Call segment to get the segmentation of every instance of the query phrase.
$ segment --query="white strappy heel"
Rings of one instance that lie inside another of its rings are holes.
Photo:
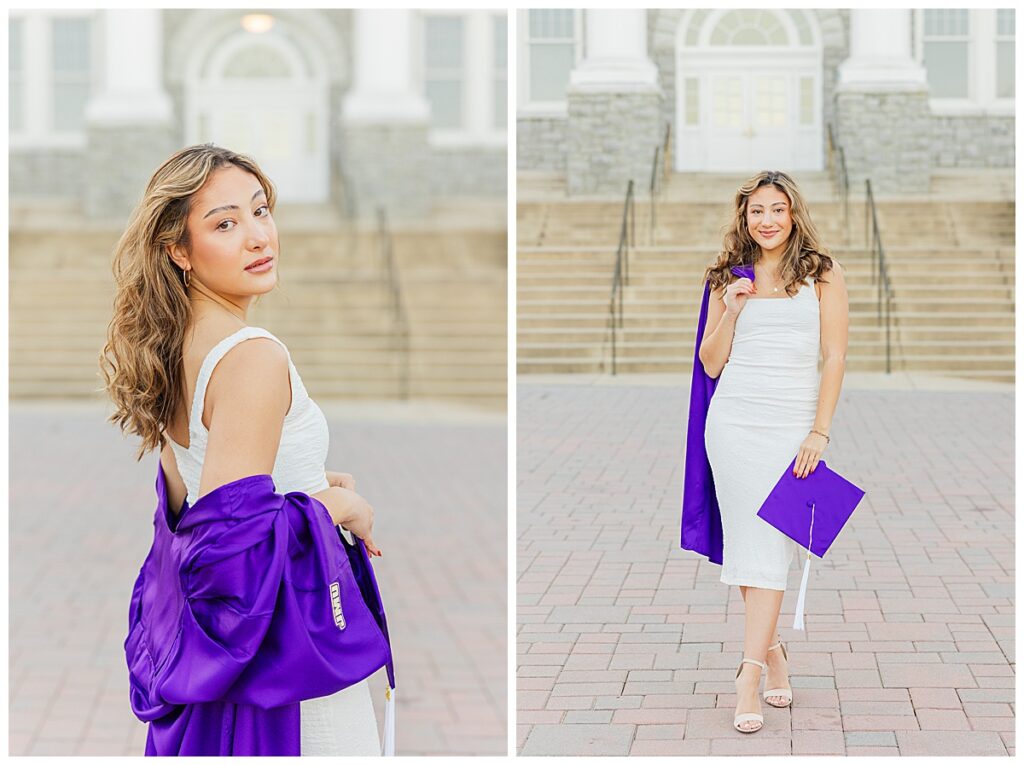
[[[790,706],[792,702],[792,688],[779,688],[777,689],[765,689],[762,695],[765,702],[774,707],[779,708],[785,708]],[[778,642],[768,647],[768,651],[778,648],[782,651],[784,658],[788,661],[788,652],[780,639]],[[782,704],[772,703],[768,697],[780,696],[787,700]]]
[[[734,728],[741,733],[753,733],[760,730],[763,726],[763,715],[756,713],[745,713],[734,716]],[[761,672],[766,669],[766,663],[745,657],[742,658],[736,674],[737,680],[742,671],[744,663],[752,664],[759,667]],[[742,723],[751,721],[757,722],[759,726],[749,729],[740,727]],[[759,673],[758,684],[760,683],[760,671]]]

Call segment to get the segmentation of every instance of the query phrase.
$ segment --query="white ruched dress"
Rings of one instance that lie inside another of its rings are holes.
[[[367,680],[363,680],[332,695],[300,702],[301,738],[301,755],[381,755],[375,714]],[[328,488],[325,466],[329,443],[329,429],[322,411],[308,395],[289,354],[289,369],[291,388],[291,405],[285,417],[277,456],[271,473],[276,491],[281,494],[293,491],[315,493]],[[214,368],[230,349],[250,338],[265,337],[287,346],[267,330],[256,327],[245,327],[225,338],[212,348],[205,358],[199,372],[189,418],[189,449],[184,448],[169,438],[179,472],[187,488],[187,501],[191,507],[197,500],[208,435],[202,420],[206,390]]]
[[[813,283],[805,283],[792,298],[748,298],[736,321],[730,356],[719,378],[707,412],[705,443],[722,520],[723,538],[722,583],[783,590],[797,544],[756,515],[760,507],[796,454],[815,421],[820,377],[817,369],[820,341],[819,303]]]

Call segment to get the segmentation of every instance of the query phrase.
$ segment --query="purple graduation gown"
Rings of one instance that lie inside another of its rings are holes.
[[[703,297],[697,326],[687,429],[681,526],[681,547],[701,554],[714,563],[722,565],[723,543],[721,517],[714,485],[712,472],[705,445],[705,429],[708,409],[717,384],[717,379],[708,376],[698,355],[707,319],[710,295],[710,284],[705,280]],[[735,275],[755,280],[753,268],[740,266],[731,269]]]
[[[146,755],[300,755],[300,700],[329,695],[365,678],[391,661],[385,626],[374,618],[358,590],[367,583],[354,579],[346,550],[324,505],[302,492],[277,494],[270,474],[248,476],[215,489],[176,515],[170,511],[162,468],[158,465],[154,541],[133,589],[125,650],[129,669],[131,710],[149,725]]]

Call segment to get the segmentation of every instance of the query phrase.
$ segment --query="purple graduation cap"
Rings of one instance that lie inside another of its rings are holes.
[[[828,468],[823,460],[804,479],[793,476],[796,458],[793,459],[756,514],[761,518],[805,548],[807,553],[794,621],[794,629],[804,629],[803,613],[809,574],[811,552],[823,558],[865,494],[863,490]]]
[[[707,375],[698,355],[707,319],[710,294],[709,282],[705,282],[696,335],[687,430],[681,524],[681,547],[701,554],[714,563],[721,565],[723,548],[721,518],[714,487],[712,471],[707,455],[704,437],[708,409],[718,380]],[[754,280],[753,266],[731,267],[731,272],[738,277]]]

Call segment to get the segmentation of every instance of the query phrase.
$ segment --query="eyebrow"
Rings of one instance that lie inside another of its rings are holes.
[[[236,210],[240,208],[236,205],[226,205],[212,209],[203,216],[204,220],[215,213],[228,210]],[[260,187],[253,195],[250,201],[254,200],[261,194],[265,195],[265,191]]]

